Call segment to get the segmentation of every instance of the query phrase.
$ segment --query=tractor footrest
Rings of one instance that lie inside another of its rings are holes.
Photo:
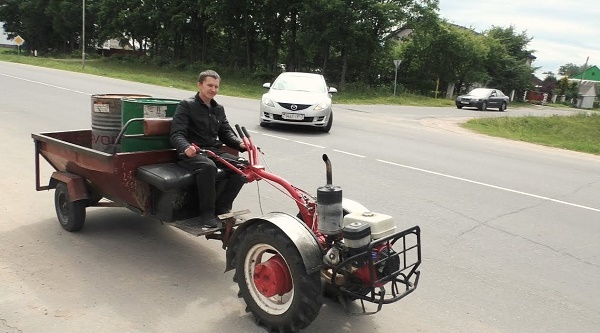
[[[226,229],[226,225],[229,219],[234,219],[233,227],[237,226],[246,220],[239,215],[248,214],[250,210],[243,210],[241,211],[236,211],[231,213],[219,215],[218,218],[223,222],[222,226],[214,228],[210,228],[200,225],[198,219],[195,218],[171,222],[163,222],[167,225],[177,228],[190,234],[196,236],[201,236],[211,234]]]

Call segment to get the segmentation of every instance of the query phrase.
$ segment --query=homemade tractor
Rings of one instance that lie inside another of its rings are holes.
[[[172,149],[108,153],[92,149],[90,130],[32,134],[36,149],[36,190],[55,189],[55,203],[58,220],[66,231],[78,231],[83,227],[86,206],[113,206],[126,207],[142,215],[153,217],[195,235],[204,235],[210,239],[220,239],[226,252],[226,269],[235,271],[233,279],[239,286],[239,296],[245,300],[249,312],[270,331],[295,331],[308,327],[318,314],[326,295],[345,305],[347,311],[356,314],[370,314],[378,312],[383,305],[396,302],[416,290],[420,273],[418,269],[421,262],[420,231],[418,226],[396,232],[396,223],[391,216],[370,211],[359,203],[343,198],[341,188],[332,184],[331,164],[326,154],[321,156],[326,166],[326,184],[318,188],[316,197],[296,187],[259,164],[258,150],[245,128],[236,125],[236,131],[247,147],[248,159],[225,160],[208,150],[200,150],[227,167],[228,171],[243,174],[248,182],[265,181],[287,193],[295,202],[299,211],[294,213],[272,212],[265,215],[242,220],[233,214],[222,216],[224,227],[206,230],[187,222],[198,213],[195,205],[198,195],[193,174],[177,164],[176,152]],[[133,122],[143,122],[143,137],[164,136],[170,127],[170,119],[136,118],[127,122],[117,139],[128,138],[124,131]],[[47,186],[40,186],[39,155],[55,169]],[[350,306],[350,302],[359,302],[360,308]]]

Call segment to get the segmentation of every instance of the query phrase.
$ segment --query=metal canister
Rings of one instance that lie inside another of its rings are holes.
[[[317,205],[318,229],[322,234],[329,235],[339,235],[342,231],[343,212],[342,199],[342,189],[338,186],[328,185],[317,188]]]
[[[122,127],[122,100],[125,98],[149,98],[152,96],[140,94],[96,94],[91,97],[92,144],[91,145],[92,149],[112,153],[116,138]]]

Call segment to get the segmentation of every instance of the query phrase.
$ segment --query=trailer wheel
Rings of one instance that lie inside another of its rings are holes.
[[[70,201],[67,185],[63,182],[59,182],[56,187],[55,192],[55,207],[57,216],[62,228],[70,232],[80,231],[85,221],[86,213],[85,209],[87,204],[87,200]]]
[[[239,289],[238,297],[243,297],[247,305],[246,311],[252,313],[259,324],[264,325],[270,331],[286,332],[291,331],[297,331],[308,326],[317,316],[323,303],[320,276],[318,271],[312,274],[307,273],[301,256],[294,244],[281,230],[271,224],[262,223],[248,227],[245,232],[241,234],[233,249],[235,255],[233,263],[236,270],[233,280],[238,283]]]

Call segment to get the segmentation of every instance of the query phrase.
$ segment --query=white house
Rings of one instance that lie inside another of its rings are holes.
[[[15,47],[16,45],[17,44],[13,41],[8,39],[8,36],[5,31],[3,27],[4,23],[2,22],[0,22],[0,47]]]

